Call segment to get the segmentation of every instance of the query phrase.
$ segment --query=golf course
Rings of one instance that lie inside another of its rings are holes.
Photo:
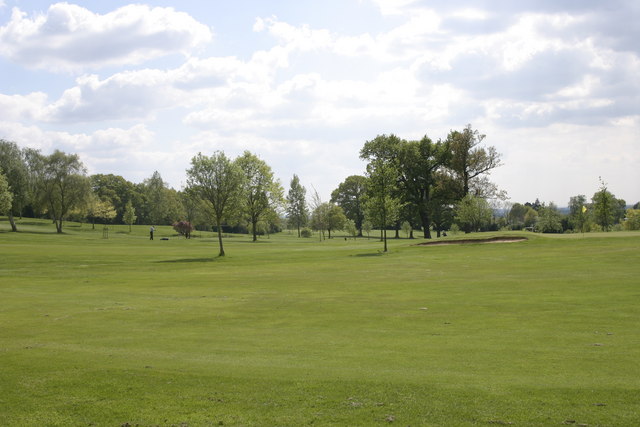
[[[298,238],[296,232],[283,232],[252,241],[249,235],[224,235],[226,257],[218,257],[217,234],[195,231],[191,240],[180,236],[169,226],[156,227],[155,240],[149,240],[149,226],[110,225],[108,239],[99,225],[67,223],[62,235],[49,220],[18,219],[19,233],[11,232],[6,218],[0,218],[0,424],[10,426],[293,426],[314,425],[485,426],[496,425],[533,426],[555,425],[632,426],[640,424],[640,232],[621,232],[551,235],[526,232],[462,233],[437,240],[465,239],[462,244],[420,245],[425,239],[390,239],[387,254],[374,231],[370,238],[346,239],[338,232],[334,239]],[[509,238],[512,242],[479,244],[468,239]]]

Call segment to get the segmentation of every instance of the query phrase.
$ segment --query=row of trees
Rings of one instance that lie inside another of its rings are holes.
[[[22,149],[12,142],[0,140],[0,213],[7,213],[13,231],[18,231],[14,216],[49,217],[54,221],[58,232],[62,233],[64,221],[70,219],[94,223],[157,224],[172,224],[179,220],[210,228],[210,213],[206,201],[191,185],[183,191],[176,191],[168,186],[157,171],[149,178],[138,184],[132,183],[120,176],[111,174],[99,174],[88,176],[85,168],[77,155],[56,151],[50,155],[42,155],[39,151],[27,148]],[[255,155],[245,152],[232,163],[238,177],[228,193],[240,202],[234,204],[233,218],[237,219],[235,223],[236,229],[251,230],[255,241],[260,228],[269,224],[271,228],[278,227],[279,214],[284,204],[283,188],[275,179],[269,166]]]
[[[43,155],[37,150],[19,148],[16,143],[0,140],[0,213],[7,212],[13,231],[17,230],[13,215],[49,217],[55,222],[57,231],[62,233],[63,221],[69,219],[99,223],[152,224],[172,224],[181,235],[189,236],[194,225],[201,229],[214,229],[218,231],[220,255],[224,255],[222,231],[250,232],[254,241],[260,233],[280,230],[284,221],[301,236],[308,234],[308,227],[317,230],[321,239],[337,230],[344,230],[353,237],[379,228],[386,252],[387,230],[404,230],[413,238],[413,230],[421,230],[425,238],[431,238],[431,229],[440,237],[441,231],[458,228],[466,232],[504,228],[515,229],[528,228],[543,232],[588,231],[596,226],[606,231],[619,223],[630,229],[640,228],[638,207],[625,211],[625,202],[614,197],[603,182],[589,204],[584,194],[570,199],[568,215],[563,214],[552,204],[546,205],[539,202],[509,205],[506,196],[487,178],[491,170],[500,165],[500,156],[494,147],[481,147],[485,137],[469,125],[460,131],[451,131],[444,140],[433,141],[428,135],[419,140],[404,140],[395,135],[380,135],[364,144],[359,156],[367,162],[365,175],[348,176],[332,193],[330,201],[324,203],[315,190],[307,202],[307,191],[296,174],[291,180],[287,195],[267,163],[248,151],[232,160],[219,150],[210,156],[199,154],[193,158],[187,173],[187,187],[180,192],[170,188],[157,172],[141,183],[134,184],[117,175],[88,175],[78,156],[56,151],[50,155]]]
[[[615,228],[630,230],[640,230],[640,201],[632,207],[628,208],[625,200],[616,198],[614,194],[610,192],[606,184],[601,181],[600,188],[593,195],[589,201],[585,195],[579,195],[571,197],[568,203],[568,208],[564,213],[553,203],[546,204],[538,202],[521,204],[517,202],[511,206],[506,216],[500,220],[500,225],[515,230],[526,228],[544,233],[581,232],[587,232],[595,230],[609,231]]]

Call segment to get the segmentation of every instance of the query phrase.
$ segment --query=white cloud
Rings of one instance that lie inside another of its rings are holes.
[[[116,64],[135,63],[173,53],[188,54],[198,47],[210,42],[212,38],[211,30],[187,14],[170,8],[151,8],[145,5],[128,5],[103,15],[96,14],[80,6],[66,3],[57,3],[50,6],[46,14],[40,14],[30,17],[19,9],[14,7],[9,23],[0,28],[0,53],[15,62],[31,67],[53,69],[72,70]]]

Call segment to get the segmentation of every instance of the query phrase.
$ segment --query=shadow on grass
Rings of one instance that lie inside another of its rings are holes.
[[[63,231],[62,233],[57,233],[55,229],[53,230],[27,230],[21,229],[19,228],[17,232],[15,232],[9,229],[5,230],[0,230],[0,233],[4,234],[5,233],[13,233],[18,235],[22,234],[27,235],[58,235],[63,236],[68,234]]]
[[[382,252],[378,252],[374,253],[369,253],[357,254],[351,256],[360,257],[371,257],[382,256],[385,254]]]
[[[169,260],[155,261],[158,263],[202,263],[213,262],[217,260],[217,257],[214,257],[210,258],[193,258],[181,259]]]

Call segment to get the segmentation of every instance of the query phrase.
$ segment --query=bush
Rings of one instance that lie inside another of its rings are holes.
[[[192,225],[189,221],[180,221],[173,224],[172,225],[175,231],[189,239],[191,235],[191,233],[194,229]]]
[[[303,228],[301,231],[301,237],[308,238],[312,237],[312,231],[308,228]]]

